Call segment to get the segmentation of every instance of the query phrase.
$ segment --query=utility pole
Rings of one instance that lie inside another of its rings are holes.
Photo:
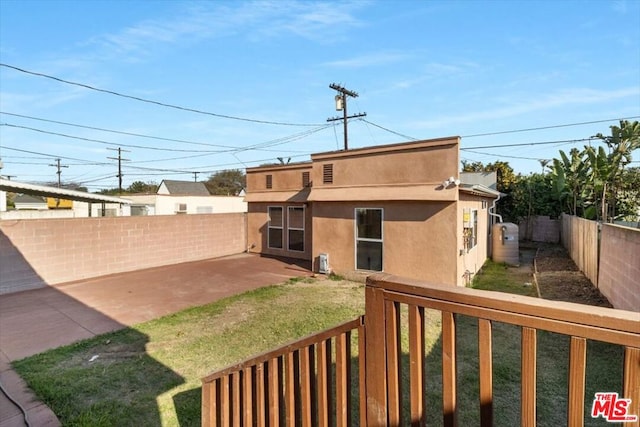
[[[58,183],[58,188],[62,187],[61,186],[61,168],[67,168],[70,166],[66,165],[61,165],[61,159],[59,158],[55,160],[56,162],[56,164],[49,164],[49,166],[56,167],[57,167]]]
[[[351,118],[365,117],[367,113],[360,113],[350,116],[347,115],[347,96],[354,97],[352,98],[358,97],[358,94],[343,87],[334,83],[329,85],[330,88],[336,90],[339,94],[335,95],[336,107],[336,111],[343,111],[343,117],[336,117],[327,119],[327,122],[330,122],[339,120],[343,120],[344,132],[344,150],[348,150],[347,121]]]
[[[194,182],[197,182],[197,177],[200,172],[192,172],[192,173],[194,176]]]
[[[107,157],[108,159],[117,160],[118,160],[118,172],[117,176],[119,180],[119,193],[121,196],[122,192],[122,169],[121,167],[122,161],[129,161],[129,159],[123,159],[122,156],[122,152],[129,152],[128,150],[124,150],[119,147],[117,149],[111,148],[106,148],[110,150],[116,151],[118,152],[118,156],[117,158],[113,157]]]

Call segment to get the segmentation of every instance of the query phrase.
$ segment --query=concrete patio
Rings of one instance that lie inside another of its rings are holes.
[[[31,426],[58,426],[59,421],[47,406],[36,400],[24,382],[11,368],[10,362],[54,348],[183,310],[190,307],[202,305],[236,294],[260,287],[285,281],[292,277],[311,275],[307,262],[245,254],[232,256],[122,273],[50,287],[0,296],[0,383],[13,399],[26,408]],[[0,393],[0,427],[16,427],[26,425],[19,408]]]

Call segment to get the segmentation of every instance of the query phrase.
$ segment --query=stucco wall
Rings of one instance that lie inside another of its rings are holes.
[[[600,255],[598,285],[599,289],[615,308],[640,312],[640,230],[608,224],[602,224],[600,242]]]
[[[465,194],[461,194],[459,204],[457,226],[457,239],[458,245],[457,262],[458,268],[457,281],[457,285],[462,286],[466,285],[482,267],[488,256],[488,246],[489,220],[488,209],[491,205],[493,199],[485,199],[484,206],[480,197]],[[472,248],[466,250],[464,245],[463,230],[463,214],[465,208],[473,210],[477,210],[477,217],[478,221],[477,230],[477,244]]]
[[[115,273],[229,255],[244,252],[246,243],[246,230],[245,213],[225,214],[137,217],[59,219],[39,220],[0,220],[0,294]]]
[[[456,284],[457,237],[454,224],[457,216],[455,203],[437,202],[379,202],[373,203],[333,202],[314,203],[313,227],[314,231],[313,251],[314,267],[317,268],[317,258],[320,253],[327,253],[329,257],[329,267],[338,274],[349,273],[355,270],[355,208],[383,208],[383,266],[384,272],[401,276],[452,285]]]
[[[412,143],[391,145],[312,155],[313,165],[312,177],[314,188],[327,186],[331,187],[344,186],[368,186],[398,184],[427,183],[440,183],[451,176],[458,178],[459,157],[458,152],[458,138],[447,138],[438,140],[422,141]],[[323,168],[325,164],[331,164],[333,171],[333,184],[323,184]]]
[[[307,260],[311,260],[312,246],[312,224],[311,220],[312,212],[312,206],[309,204],[304,205],[301,203],[277,203],[250,203],[247,220],[247,243],[249,252],[259,253],[276,256],[281,256]],[[290,206],[304,206],[305,210],[305,233],[304,252],[294,251],[287,250],[287,233],[288,221],[287,208]],[[268,225],[269,221],[268,210],[268,206],[278,206],[283,207],[284,216],[283,233],[283,249],[268,248]]]

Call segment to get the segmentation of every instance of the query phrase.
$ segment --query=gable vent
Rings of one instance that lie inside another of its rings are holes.
[[[333,164],[324,164],[323,167],[323,183],[325,184],[329,184],[333,183]]]
[[[302,183],[303,187],[310,187],[311,185],[310,176],[310,172],[302,172]]]
[[[270,174],[268,175],[266,175],[266,188],[268,189],[272,189],[272,175]]]

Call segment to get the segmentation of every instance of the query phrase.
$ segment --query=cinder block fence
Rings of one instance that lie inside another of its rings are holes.
[[[244,213],[157,216],[26,220],[0,220],[0,294],[19,291],[110,274],[217,257],[244,252],[246,248],[246,219]]]

